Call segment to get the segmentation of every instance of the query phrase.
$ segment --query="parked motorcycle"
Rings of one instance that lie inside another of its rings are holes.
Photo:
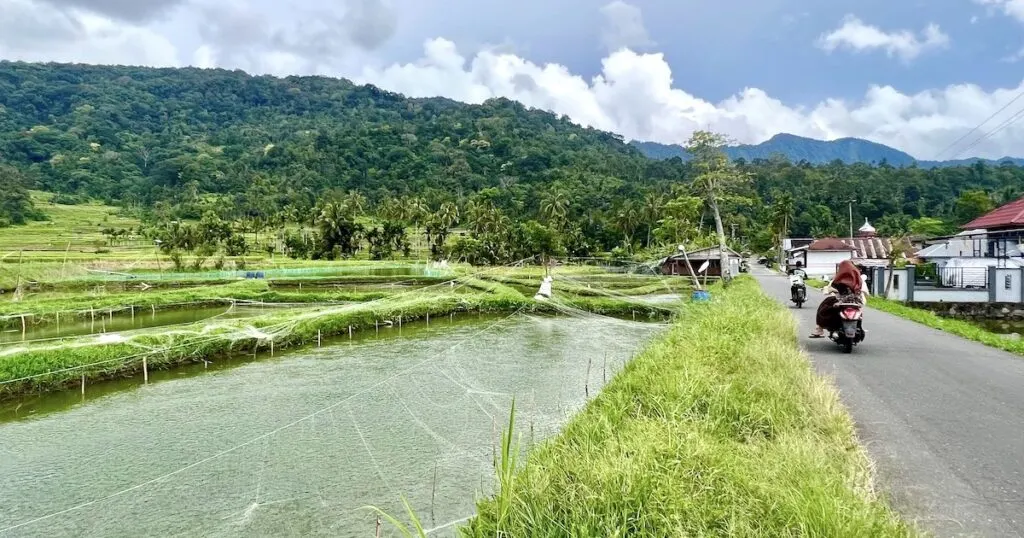
[[[854,346],[866,339],[862,321],[863,311],[863,306],[860,301],[855,298],[846,299],[841,297],[840,300],[835,306],[838,311],[841,322],[841,326],[840,330],[830,333],[829,338],[843,349],[844,353],[851,353]]]
[[[807,297],[806,285],[804,281],[806,274],[803,270],[798,269],[790,272],[791,296],[791,300],[796,304],[797,308],[801,308]]]

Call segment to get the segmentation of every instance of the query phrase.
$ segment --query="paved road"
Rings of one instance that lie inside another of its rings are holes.
[[[791,309],[800,324],[801,337],[819,372],[834,377],[842,397],[856,421],[859,435],[876,463],[879,483],[901,514],[938,536],[1024,536],[1024,358],[1002,352],[869,308],[864,315],[867,338],[848,356],[828,339],[811,340],[806,338],[814,326],[814,312],[822,296],[819,290],[810,289],[810,301],[801,309]],[[768,294],[791,306],[787,278],[756,269],[754,274]]]

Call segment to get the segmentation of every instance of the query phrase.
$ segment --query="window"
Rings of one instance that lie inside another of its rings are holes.
[[[899,290],[900,288],[900,275],[894,273],[893,278],[893,289],[895,290]]]
[[[1013,279],[1011,274],[1006,274],[1004,277],[1004,289],[1007,290],[1011,290],[1012,288],[1012,283]]]

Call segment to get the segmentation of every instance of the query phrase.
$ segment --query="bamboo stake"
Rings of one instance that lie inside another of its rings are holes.
[[[589,377],[591,369],[592,359],[591,357],[588,357],[588,364],[586,373],[585,388],[585,397],[589,398]]]
[[[607,385],[607,353],[605,353],[604,356],[603,365],[602,370],[603,368],[603,383]]]
[[[350,325],[349,324],[348,331],[349,339],[351,340],[353,337],[353,327]]]
[[[25,340],[26,336],[26,319],[24,314],[21,315],[22,335],[22,339]]]
[[[85,388],[86,378],[85,374],[81,374],[81,393],[83,397],[85,394]]]
[[[435,461],[431,495],[430,507],[431,525],[436,527],[436,521],[434,509],[435,504],[435,500],[437,481],[437,462]]]
[[[382,523],[380,517],[378,516],[376,520],[376,530],[375,534],[376,538],[381,538]]]
[[[147,358],[143,356],[143,362],[142,360],[143,367],[144,379],[144,383],[148,384],[149,379],[148,372],[148,365]]]
[[[317,340],[317,346],[320,347],[322,346],[322,331],[318,329]]]

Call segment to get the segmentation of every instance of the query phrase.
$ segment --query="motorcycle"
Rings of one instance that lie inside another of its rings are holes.
[[[838,331],[830,332],[829,338],[843,349],[844,353],[851,353],[854,346],[861,342],[865,339],[865,333],[862,322],[863,310],[863,306],[859,301],[854,298],[849,299],[841,298],[835,307],[838,311],[841,322],[841,327]]]
[[[806,286],[804,279],[807,275],[803,271],[798,269],[790,272],[791,295],[791,300],[796,304],[797,308],[802,308],[803,303],[806,302],[807,297]]]

